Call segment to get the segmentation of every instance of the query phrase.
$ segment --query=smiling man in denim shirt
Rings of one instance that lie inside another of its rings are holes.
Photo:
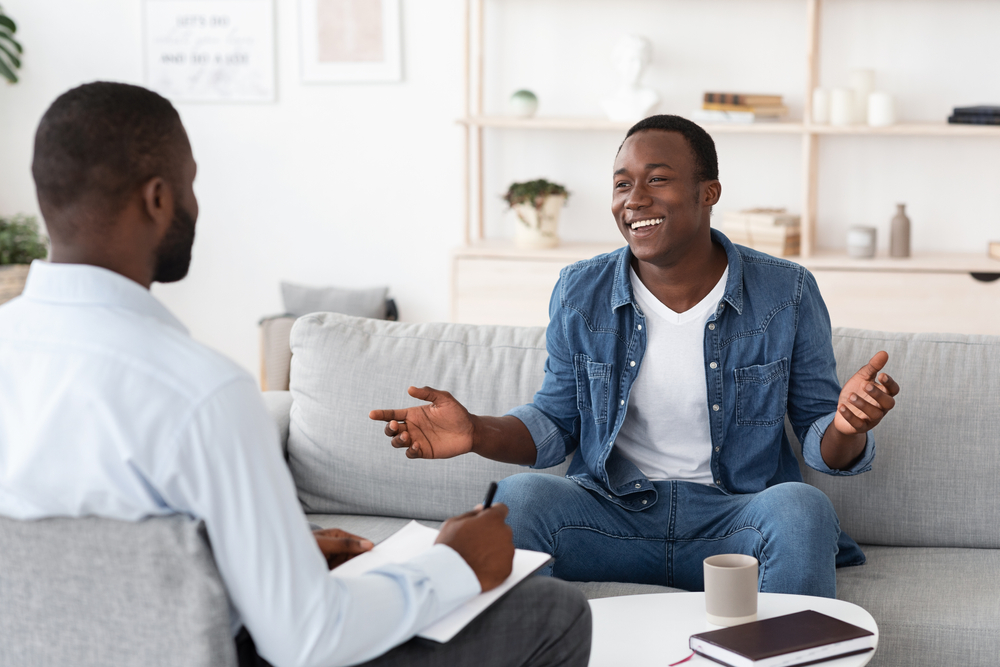
[[[533,401],[501,417],[473,416],[446,391],[410,387],[410,395],[431,403],[416,408],[372,411],[371,418],[387,421],[386,434],[412,458],[447,458],[472,451],[491,459],[545,468],[576,452],[566,478],[529,472],[504,479],[497,497],[509,506],[516,546],[554,554],[550,574],[569,580],[626,581],[702,590],[702,559],[718,553],[746,553],[760,560],[760,590],[835,597],[835,566],[863,564],[863,552],[840,528],[833,506],[822,492],[804,483],[784,428],[786,414],[802,446],[808,466],[835,476],[869,471],[875,451],[871,430],[893,406],[900,387],[882,370],[889,356],[881,350],[841,388],[837,380],[829,317],[812,275],[799,265],[736,245],[710,226],[711,211],[721,194],[715,145],[703,128],[677,116],[653,116],[631,128],[614,162],[612,213],[628,247],[565,267],[551,297],[544,382]]]

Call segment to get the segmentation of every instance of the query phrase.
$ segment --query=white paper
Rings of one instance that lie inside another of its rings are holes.
[[[551,558],[548,554],[527,550],[517,549],[514,556],[512,573],[500,586],[473,598],[420,632],[417,636],[443,643],[449,641],[470,622],[518,583],[545,565]],[[432,548],[439,531],[412,521],[403,528],[368,552],[357,556],[331,571],[331,576],[354,577],[386,565],[404,562]]]

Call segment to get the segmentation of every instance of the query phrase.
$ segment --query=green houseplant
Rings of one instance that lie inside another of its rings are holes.
[[[22,292],[27,276],[30,263],[36,259],[44,259],[47,255],[47,243],[39,232],[37,221],[34,217],[19,215],[10,218],[0,218],[0,304],[17,296]]]
[[[23,51],[22,46],[13,36],[16,31],[16,25],[12,19],[5,14],[1,5],[0,7],[0,75],[10,83],[16,83],[18,79],[14,71],[21,67],[20,55]]]
[[[515,245],[526,248],[549,248],[558,245],[558,223],[561,210],[569,195],[565,187],[544,179],[538,179],[530,181],[510,184],[504,199],[515,212],[518,222],[515,228]]]

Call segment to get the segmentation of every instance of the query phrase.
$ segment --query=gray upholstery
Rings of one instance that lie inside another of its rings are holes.
[[[292,403],[291,395],[289,391],[265,391],[263,395],[264,402],[278,429],[280,440],[282,444],[283,453],[287,459],[287,446],[290,422],[290,411]]]
[[[872,614],[879,626],[880,634],[879,648],[870,664],[877,667],[925,665],[929,666],[962,665],[992,667],[1000,662],[1000,550],[988,549],[917,548],[864,546],[868,561],[864,566],[838,570],[838,597],[862,606]]]
[[[902,386],[897,406],[875,431],[877,452],[873,471],[854,477],[832,477],[805,469],[806,481],[824,491],[832,500],[844,529],[859,542],[875,545],[1000,548],[1000,493],[996,493],[1000,466],[1000,337],[938,334],[894,334],[838,328],[833,339],[841,381],[857,371],[881,348],[891,355],[886,369]]]
[[[902,384],[897,407],[876,430],[877,454],[872,471],[855,477],[831,477],[804,468],[806,480],[825,491],[834,503],[844,529],[860,542],[868,557],[867,565],[838,570],[838,596],[869,609],[880,627],[880,646],[871,664],[881,666],[996,665],[1000,649],[1000,496],[996,490],[1000,467],[1000,417],[1000,337],[888,333],[835,328],[834,346],[842,381],[859,369],[881,348],[891,354],[887,370]],[[388,445],[380,425],[367,422],[370,408],[414,405],[405,393],[406,386],[427,384],[450,390],[473,411],[496,415],[529,400],[541,381],[545,355],[542,329],[431,324],[406,325],[313,314],[292,330],[294,353],[289,448],[290,462],[304,505],[316,513],[311,520],[325,527],[337,526],[379,541],[413,518],[442,519],[479,501],[487,480],[521,470],[468,457],[450,461],[409,461]],[[587,582],[579,585],[589,597],[660,591],[659,587]]]
[[[201,523],[181,516],[149,519],[137,523],[95,518],[19,521],[0,517],[0,665],[159,666],[213,667],[236,664],[235,651],[230,625],[229,604]]]
[[[473,413],[500,414],[529,400],[541,382],[545,359],[544,328],[487,327],[453,324],[404,324],[325,313],[301,317],[292,328],[291,419],[288,443],[289,464],[304,508],[313,513],[369,514],[439,520],[464,512],[481,501],[489,482],[525,470],[517,466],[496,463],[474,456],[441,461],[411,460],[390,446],[382,424],[368,420],[370,409],[406,407],[420,403],[406,394],[408,385],[446,388]],[[563,474],[567,464],[551,469],[554,474]]]
[[[297,317],[316,312],[331,312],[342,313],[353,316],[380,319],[386,319],[388,287],[379,287],[364,289],[345,289],[331,286],[317,287],[281,282],[281,291],[285,312]]]

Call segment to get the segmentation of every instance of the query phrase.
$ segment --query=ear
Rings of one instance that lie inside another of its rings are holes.
[[[143,206],[148,220],[153,224],[157,236],[162,237],[170,226],[175,212],[175,195],[171,186],[164,178],[157,176],[146,182],[142,187]]]
[[[702,206],[711,207],[718,203],[721,196],[722,189],[721,182],[717,180],[710,180],[701,184],[702,188]]]

